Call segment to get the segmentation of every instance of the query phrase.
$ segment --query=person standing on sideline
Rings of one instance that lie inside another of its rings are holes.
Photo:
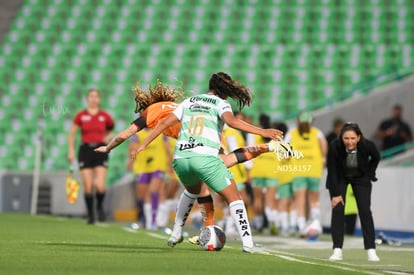
[[[377,181],[376,174],[376,169],[380,159],[380,155],[374,143],[364,138],[362,133],[358,124],[354,123],[345,123],[338,138],[332,142],[329,146],[327,162],[327,176],[326,187],[329,191],[331,199],[332,212],[331,223],[331,231],[333,243],[333,253],[329,259],[333,261],[343,260],[342,251],[344,236],[344,227],[346,196],[347,185],[351,184],[355,196],[363,234],[364,243],[364,247],[367,251],[369,261],[378,261],[380,260],[376,253],[374,222],[371,211],[371,203],[372,181]]]
[[[294,200],[293,202],[295,209],[290,212],[293,222],[297,214],[296,221],[300,237],[305,237],[306,233],[307,201],[309,204],[311,223],[321,231],[320,218],[320,209],[319,196],[320,182],[322,177],[327,149],[327,142],[323,133],[317,128],[312,126],[313,118],[311,112],[301,112],[297,118],[297,127],[290,130],[284,140],[289,143],[298,153],[292,157],[290,163],[293,174],[292,182],[292,186],[294,193]]]
[[[75,158],[75,136],[78,130],[81,129],[81,144],[78,153],[78,160],[84,191],[84,197],[87,208],[87,224],[94,224],[95,220],[93,192],[93,187],[95,187],[95,191],[98,220],[102,222],[105,218],[103,207],[103,202],[105,194],[105,186],[108,162],[108,155],[104,154],[96,154],[93,150],[108,143],[112,136],[114,125],[114,121],[110,114],[100,108],[100,99],[98,89],[89,89],[87,96],[87,108],[77,113],[74,118],[72,126],[69,132],[68,141],[68,152],[67,159],[72,164]]]
[[[404,144],[404,143],[412,141],[412,133],[410,127],[407,123],[402,120],[402,115],[403,107],[398,104],[393,107],[392,116],[391,118],[383,120],[380,124],[377,131],[376,135],[382,142],[382,150],[386,150],[390,148]]]
[[[357,210],[355,198],[350,184],[347,189],[346,198],[348,203],[345,207],[345,231],[347,235],[354,235],[355,228],[357,219]],[[338,117],[334,119],[331,132],[326,135],[327,142],[330,143],[338,137],[343,126],[345,122],[342,118]]]
[[[253,164],[250,170],[251,183],[253,191],[253,209],[254,213],[252,225],[255,230],[261,233],[265,226],[265,217],[267,219],[270,235],[277,235],[278,216],[276,195],[278,184],[278,179],[277,174],[274,169],[268,167],[274,167],[277,162],[276,154],[263,154],[253,160]],[[257,135],[248,134],[247,137],[247,141],[248,145],[266,143],[270,141],[270,140]],[[260,114],[259,119],[259,127],[266,129],[271,128],[270,117],[265,114]]]
[[[201,189],[201,182],[205,182],[209,187],[222,196],[229,205],[230,212],[236,226],[243,245],[242,251],[250,253],[263,252],[257,250],[254,244],[245,206],[230,172],[227,169],[222,160],[218,155],[221,143],[224,123],[233,128],[260,135],[279,141],[282,137],[281,131],[274,129],[262,129],[246,123],[234,117],[231,106],[226,100],[229,96],[236,100],[241,108],[250,105],[251,99],[250,91],[246,87],[235,81],[226,73],[220,72],[212,75],[209,82],[209,89],[207,93],[191,97],[183,101],[172,113],[158,124],[150,135],[138,148],[131,158],[135,158],[138,153],[145,149],[145,147],[168,127],[181,121],[181,127],[174,154],[173,166],[186,189],[182,195],[176,213],[176,218],[171,236],[168,241],[168,246],[173,247],[183,240],[182,227]]]

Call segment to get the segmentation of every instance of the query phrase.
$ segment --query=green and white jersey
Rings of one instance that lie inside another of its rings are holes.
[[[204,94],[191,97],[183,101],[173,112],[174,114],[182,123],[178,139],[177,140],[174,154],[174,158],[187,158],[204,155],[210,155],[217,156],[221,145],[221,139],[224,123],[221,117],[224,112],[232,112],[232,109],[229,103],[215,95],[209,94]]]

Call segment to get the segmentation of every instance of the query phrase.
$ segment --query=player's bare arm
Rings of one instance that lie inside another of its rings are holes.
[[[167,128],[173,125],[178,122],[179,122],[178,118],[173,114],[171,114],[168,116],[160,121],[150,134],[139,146],[135,151],[130,154],[131,159],[135,160],[137,154],[146,148],[147,145],[149,144],[159,135]]]
[[[137,126],[135,124],[131,124],[129,127],[121,132],[115,137],[111,140],[107,146],[102,146],[95,149],[95,152],[105,153],[109,153],[112,149],[118,146],[133,135],[139,130]]]
[[[245,122],[235,117],[234,116],[231,112],[227,112],[223,113],[222,117],[226,124],[233,128],[243,131],[263,136],[263,137],[268,138],[275,140],[280,140],[283,138],[283,134],[280,130],[274,129],[262,129]]]

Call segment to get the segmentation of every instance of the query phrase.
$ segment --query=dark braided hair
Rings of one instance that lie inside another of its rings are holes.
[[[219,72],[212,75],[209,82],[209,90],[215,91],[215,92],[220,98],[225,99],[229,97],[237,101],[240,111],[244,107],[250,105],[252,98],[250,90],[245,86],[244,86],[239,82],[233,79],[227,74],[223,72]]]

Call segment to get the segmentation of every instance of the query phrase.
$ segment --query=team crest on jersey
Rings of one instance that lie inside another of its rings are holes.
[[[81,121],[90,121],[91,120],[91,116],[89,115],[82,115],[81,117]]]
[[[98,119],[100,122],[104,122],[105,121],[105,117],[101,115],[98,117]]]

